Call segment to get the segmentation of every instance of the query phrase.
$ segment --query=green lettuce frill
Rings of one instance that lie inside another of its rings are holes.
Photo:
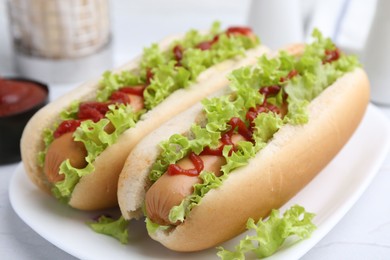
[[[260,113],[254,121],[255,129],[253,135],[254,143],[247,141],[238,142],[238,148],[235,152],[229,153],[231,147],[225,145],[223,153],[227,163],[222,166],[222,175],[218,178],[212,173],[205,171],[200,174],[201,184],[195,184],[193,194],[185,198],[180,205],[173,207],[170,212],[169,218],[172,223],[183,221],[192,208],[201,202],[203,196],[212,189],[218,188],[233,170],[246,165],[272,138],[279,128],[286,124],[305,124],[308,120],[307,105],[325,89],[345,73],[353,70],[360,65],[355,57],[342,54],[336,61],[324,63],[326,50],[332,50],[336,48],[330,39],[323,37],[317,29],[313,33],[314,42],[306,46],[303,54],[299,57],[295,57],[283,52],[276,58],[270,59],[265,56],[260,58],[256,67],[252,68],[246,67],[235,70],[229,76],[230,86],[234,93],[225,96],[202,100],[207,121],[206,126],[193,125],[189,134],[183,135],[176,134],[160,144],[161,152],[157,160],[153,165],[149,176],[151,181],[155,181],[166,172],[168,166],[187,156],[192,151],[198,155],[207,145],[214,149],[218,145],[221,134],[229,129],[228,121],[233,117],[238,117],[244,121],[248,109],[262,103],[265,97],[259,93],[259,88],[269,86],[278,85],[282,87],[287,95],[288,112],[283,119],[277,114],[271,112],[265,113]],[[266,101],[280,107],[283,102],[282,90],[278,95],[271,97]],[[289,73],[294,70],[299,73],[292,78],[287,80]]]

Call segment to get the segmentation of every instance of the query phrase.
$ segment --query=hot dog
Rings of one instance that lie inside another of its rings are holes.
[[[298,46],[289,54],[283,51],[275,58],[262,57],[256,66],[237,69],[229,75],[232,93],[204,100],[166,123],[142,140],[128,157],[119,179],[118,188],[119,206],[125,219],[139,217],[141,211],[145,214],[149,235],[168,248],[177,251],[196,251],[215,246],[243,232],[248,218],[257,220],[265,217],[274,209],[279,208],[316,176],[326,164],[330,162],[354,132],[364,114],[369,98],[369,80],[355,57],[345,55],[328,39],[315,30],[313,34],[315,40],[312,44]]]
[[[142,137],[173,116],[184,110],[199,100],[225,86],[225,74],[238,66],[245,64],[253,64],[256,56],[267,51],[250,29],[245,27],[231,27],[222,31],[218,24],[214,24],[209,32],[203,33],[193,30],[183,36],[167,38],[160,45],[155,44],[145,49],[143,55],[119,69],[104,74],[102,79],[86,83],[40,110],[30,121],[24,131],[21,141],[21,150],[24,166],[30,178],[38,187],[75,208],[85,210],[94,210],[117,206],[117,179],[127,156],[133,147]]]

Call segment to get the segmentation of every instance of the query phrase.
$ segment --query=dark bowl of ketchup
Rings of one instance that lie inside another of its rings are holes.
[[[0,165],[20,161],[20,140],[24,127],[32,116],[42,107],[48,103],[49,90],[47,85],[36,81],[22,78],[13,77],[1,78],[0,76]]]

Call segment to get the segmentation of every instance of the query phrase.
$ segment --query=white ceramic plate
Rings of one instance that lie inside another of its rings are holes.
[[[296,243],[290,241],[269,259],[296,259],[302,256],[332,229],[336,224],[352,206],[369,184],[379,169],[389,148],[390,140],[390,125],[386,117],[374,106],[370,105],[361,124],[351,139],[338,155],[313,181],[286,204],[281,210],[282,212],[293,204],[299,204],[303,206],[309,211],[316,214],[314,221],[318,228],[309,239]],[[130,239],[129,245],[123,245],[112,238],[94,233],[85,223],[100,214],[99,212],[81,212],[57,203],[54,199],[38,190],[26,177],[23,167],[19,165],[10,183],[9,196],[13,207],[17,214],[33,229],[43,237],[61,249],[76,257],[83,259],[141,259],[145,258],[188,259],[217,259],[215,248],[196,253],[178,253],[167,250],[158,243],[148,238],[143,221],[132,221],[129,231]],[[223,244],[225,248],[232,249],[245,234],[243,234]]]

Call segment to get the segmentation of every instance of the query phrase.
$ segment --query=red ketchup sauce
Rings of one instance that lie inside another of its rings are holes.
[[[252,137],[253,133],[246,125],[244,121],[237,117],[233,117],[228,123],[231,127],[231,129],[222,135],[220,140],[221,144],[220,146],[214,149],[212,149],[208,146],[204,148],[200,155],[208,155],[223,156],[223,150],[226,145],[231,145],[233,146],[231,150],[228,152],[230,156],[232,152],[237,150],[237,148],[233,142],[232,141],[232,137],[236,129],[239,134],[245,138],[245,140],[249,141],[253,141]]]
[[[84,102],[79,105],[79,110],[77,115],[77,119],[73,119],[64,121],[58,126],[54,133],[54,138],[57,138],[68,132],[74,132],[80,125],[82,121],[87,120],[92,120],[93,122],[97,122],[105,117],[106,114],[109,110],[108,106],[114,104],[130,104],[130,99],[128,94],[135,95],[143,97],[143,92],[146,86],[136,86],[134,87],[124,87],[112,93],[108,101],[106,102],[94,102],[96,101],[88,102]]]
[[[258,115],[258,114],[263,113],[273,112],[277,114],[281,114],[280,108],[277,107],[277,106],[264,102],[265,103],[256,106],[249,109],[246,115],[246,119],[250,122],[251,130],[252,131],[253,131],[254,123],[254,121]]]
[[[146,71],[146,76],[145,87],[149,85],[150,85],[151,81],[151,79],[152,79],[154,75],[151,68],[147,68]]]
[[[235,35],[242,35],[249,36],[253,34],[251,29],[248,27],[229,27],[225,32],[228,36]],[[209,50],[219,39],[219,35],[215,35],[212,40],[201,42],[196,46],[198,49],[205,50]],[[179,65],[182,58],[182,54],[184,50],[180,45],[178,45],[173,48],[173,52],[178,63]]]
[[[82,121],[80,120],[65,120],[59,125],[53,135],[55,139],[61,136],[66,133],[70,132],[74,132],[80,125]]]
[[[247,27],[229,27],[226,32],[228,36],[232,35],[236,35],[238,34],[248,36],[252,35],[252,31],[251,28]]]
[[[170,164],[168,168],[167,173],[170,175],[181,175],[194,176],[198,176],[203,169],[204,169],[204,165],[203,161],[199,156],[192,152],[191,152],[189,156],[189,158],[194,166],[194,168],[190,169],[183,169],[179,166],[176,164]]]
[[[37,84],[31,82],[19,80],[9,80],[0,78],[0,116],[8,116],[20,113],[28,110],[42,103],[46,100],[48,92],[42,87]]]
[[[231,118],[228,124],[231,125],[231,129],[226,133],[231,136],[232,136],[235,129],[237,128],[237,132],[242,136],[248,141],[253,141],[252,138],[252,131],[249,130],[244,121],[237,117],[232,117],[234,118]]]
[[[169,164],[167,172],[170,175],[176,175],[180,174],[190,176],[198,176],[203,169],[204,165],[203,160],[199,157],[202,155],[207,155],[222,156],[223,150],[226,145],[231,145],[234,147],[230,150],[230,154],[237,149],[232,141],[232,136],[236,128],[238,133],[244,137],[248,141],[252,141],[252,133],[241,119],[237,117],[233,117],[228,124],[231,125],[231,129],[222,135],[220,140],[221,144],[218,148],[214,149],[207,147],[203,150],[199,156],[192,152],[190,153],[189,158],[194,166],[194,168],[190,169],[182,169],[179,165],[175,164]]]
[[[340,57],[340,50],[337,48],[333,50],[325,50],[325,57],[323,61],[323,64],[328,63],[330,63],[339,59]]]
[[[203,50],[207,50],[211,48],[213,44],[215,44],[219,39],[219,35],[216,35],[212,40],[208,41],[206,41],[199,43],[196,47],[202,50],[203,52]]]
[[[212,149],[209,147],[208,146],[204,148],[200,155],[208,155],[219,156],[223,156],[223,150],[226,145],[232,145],[233,147],[232,151],[233,150],[235,149],[234,144],[231,139],[231,135],[227,133],[226,133],[222,135],[220,140],[221,144],[220,146],[214,149]]]
[[[135,95],[142,97],[145,95],[143,94],[146,87],[144,86],[137,86],[133,87],[124,87],[122,88],[118,91],[116,92],[128,94]],[[116,93],[115,91],[113,94]]]
[[[291,70],[287,76],[286,77],[282,77],[280,80],[280,82],[284,82],[294,77],[299,74],[297,70]]]
[[[173,53],[175,57],[176,62],[177,60],[176,66],[181,66],[181,61],[183,57],[183,52],[184,50],[182,46],[180,45],[176,45],[173,49]]]

